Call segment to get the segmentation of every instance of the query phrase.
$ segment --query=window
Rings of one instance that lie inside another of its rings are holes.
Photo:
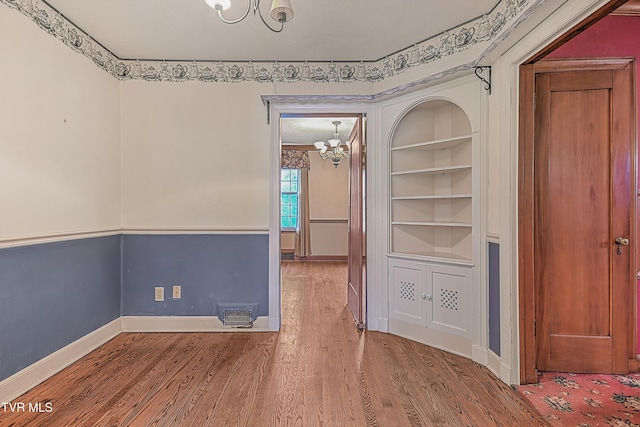
[[[296,169],[281,169],[281,229],[286,230],[293,230],[297,229],[298,223],[298,197],[299,171]]]

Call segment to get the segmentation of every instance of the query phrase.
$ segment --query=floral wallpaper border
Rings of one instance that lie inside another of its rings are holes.
[[[43,30],[55,37],[75,51],[90,59],[99,67],[120,80],[139,79],[149,81],[165,81],[240,82],[253,81],[266,83],[275,82],[303,82],[326,83],[377,82],[402,73],[411,68],[432,62],[467,49],[474,45],[494,39],[533,0],[503,0],[488,14],[482,16],[473,21],[444,32],[375,62],[303,62],[271,62],[173,61],[154,61],[122,60],[106,49],[89,35],[44,3],[37,0],[0,0],[2,4],[17,10],[30,18]],[[546,0],[536,0],[540,4]]]

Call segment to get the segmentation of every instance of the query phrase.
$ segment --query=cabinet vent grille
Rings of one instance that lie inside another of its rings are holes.
[[[223,326],[231,328],[253,328],[252,311],[247,309],[225,309],[223,319]]]
[[[440,289],[440,296],[441,308],[445,308],[451,310],[458,311],[459,307],[458,291],[447,289]]]
[[[400,297],[405,300],[411,301],[415,301],[415,287],[416,287],[415,283],[403,281],[401,281],[400,284]]]

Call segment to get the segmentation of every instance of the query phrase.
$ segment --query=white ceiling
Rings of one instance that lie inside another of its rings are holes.
[[[333,138],[333,134],[335,130],[334,121],[338,121],[342,122],[338,126],[339,137],[344,143],[348,138],[357,120],[353,117],[286,117],[281,119],[281,140],[284,145],[310,145],[317,141],[327,141]]]
[[[251,14],[243,21],[232,26],[221,22],[214,11],[201,0],[45,0],[47,4],[54,8],[121,59],[256,61],[322,61],[377,60],[491,11],[499,1],[495,0],[291,0],[295,16],[282,33],[274,33],[265,28],[259,18]],[[232,7],[224,13],[229,20],[238,17],[246,10],[247,0],[232,0]],[[275,23],[269,16],[270,0],[264,0],[260,6],[266,20]]]

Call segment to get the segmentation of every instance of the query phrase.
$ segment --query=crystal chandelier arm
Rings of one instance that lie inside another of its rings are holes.
[[[270,26],[264,19],[261,13],[260,7],[260,0],[255,0],[254,9],[254,15],[257,13],[264,24],[264,25],[272,31],[278,33],[282,31],[284,27],[284,23],[283,21],[279,21],[281,25],[280,29],[275,29]]]
[[[233,20],[229,20],[225,19],[222,15],[222,8],[220,7],[216,7],[216,10],[220,19],[225,23],[230,24],[234,24],[239,22],[246,18],[251,10],[251,5],[253,0],[248,0],[248,7],[246,11],[243,16],[237,19]],[[259,0],[257,2],[259,5]],[[255,14],[255,9],[254,12]]]

